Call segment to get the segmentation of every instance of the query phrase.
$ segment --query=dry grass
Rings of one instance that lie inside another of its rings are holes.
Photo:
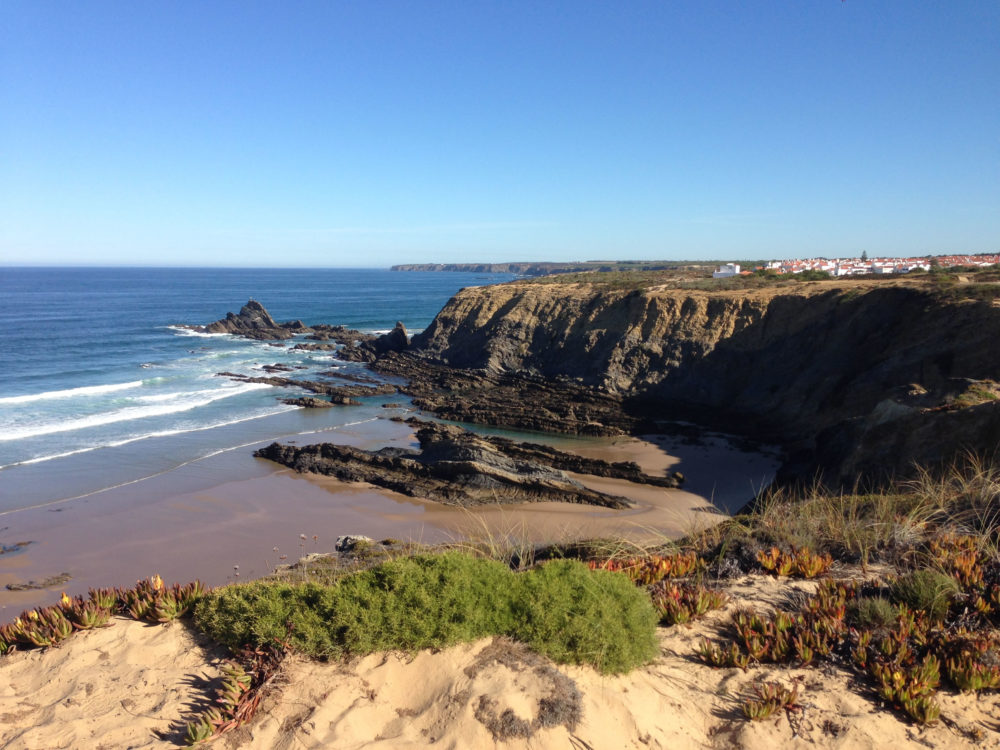
[[[838,561],[866,566],[875,562],[913,567],[927,542],[945,532],[975,536],[983,551],[996,554],[1000,545],[1000,470],[991,462],[975,456],[967,456],[940,473],[921,469],[914,480],[880,492],[831,492],[818,485],[801,491],[775,490],[763,496],[752,513],[734,518],[683,540],[685,545],[694,546],[703,555],[719,557],[734,556],[742,560],[756,556],[760,548],[767,546],[808,548],[816,552],[828,552]]]

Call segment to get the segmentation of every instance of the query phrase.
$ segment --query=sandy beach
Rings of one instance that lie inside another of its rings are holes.
[[[769,477],[778,464],[773,454],[741,451],[741,446],[713,436],[695,443],[668,436],[608,439],[576,439],[553,436],[530,436],[557,443],[561,449],[610,460],[636,460],[649,474],[681,469],[687,478],[684,490],[663,490],[619,480],[577,477],[591,487],[632,498],[637,507],[623,511],[559,503],[542,503],[466,509],[450,507],[362,485],[347,485],[324,477],[300,474],[252,456],[254,445],[226,451],[152,478],[73,500],[0,515],[0,540],[6,545],[31,542],[19,552],[0,555],[0,586],[24,584],[68,572],[70,581],[30,591],[0,590],[0,620],[10,620],[25,608],[52,603],[62,591],[83,595],[90,586],[126,585],[155,573],[177,581],[199,578],[211,585],[257,577],[309,553],[331,551],[338,535],[359,534],[432,543],[490,534],[538,542],[595,536],[623,536],[629,538],[675,538],[718,518],[723,509],[736,509],[752,496],[753,484]],[[286,441],[302,444],[327,440],[368,448],[384,445],[413,446],[410,427],[382,418],[375,424],[364,424],[317,435],[303,434]]]

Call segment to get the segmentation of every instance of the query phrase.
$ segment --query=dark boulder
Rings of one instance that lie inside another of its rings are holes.
[[[291,338],[297,333],[305,333],[312,330],[300,321],[294,321],[283,323],[277,323],[260,302],[250,299],[237,314],[230,312],[222,319],[204,326],[181,326],[192,330],[208,333],[227,333],[259,340],[274,340]]]

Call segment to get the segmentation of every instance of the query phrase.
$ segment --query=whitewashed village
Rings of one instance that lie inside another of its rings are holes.
[[[713,278],[727,278],[762,271],[780,274],[794,274],[806,271],[821,271],[837,277],[844,276],[872,274],[902,274],[917,270],[930,271],[932,267],[948,268],[959,267],[985,267],[1000,264],[1000,254],[979,254],[975,255],[947,255],[903,258],[893,257],[868,258],[864,255],[857,258],[823,258],[775,260],[743,270],[740,264],[730,263],[720,266],[713,274]]]

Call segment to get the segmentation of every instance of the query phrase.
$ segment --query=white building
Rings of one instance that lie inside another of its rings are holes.
[[[740,264],[726,264],[720,267],[717,271],[713,272],[713,278],[726,278],[733,277],[740,274]]]

